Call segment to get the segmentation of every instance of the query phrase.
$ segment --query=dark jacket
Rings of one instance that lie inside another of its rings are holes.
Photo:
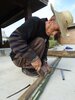
[[[28,44],[32,42],[35,38],[40,37],[44,38],[46,42],[46,45],[44,55],[43,57],[46,58],[47,56],[48,47],[49,43],[48,42],[49,38],[46,34],[45,27],[45,21],[47,21],[47,18],[39,19],[41,18],[36,17],[32,17],[30,18],[23,24],[19,27],[17,28],[18,32],[16,31],[15,31],[10,35],[9,40],[10,46],[12,50],[16,56],[17,57],[22,56],[32,61],[37,55],[36,54],[29,46]]]

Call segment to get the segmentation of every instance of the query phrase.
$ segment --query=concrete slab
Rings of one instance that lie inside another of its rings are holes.
[[[18,98],[25,90],[21,92],[16,95],[15,95],[8,99],[6,97],[10,95],[23,88],[29,84],[31,84],[38,78],[34,77],[30,77],[26,75],[21,72],[21,68],[16,67],[11,60],[9,56],[2,56],[4,57],[0,57],[0,100],[17,100]]]
[[[56,70],[49,81],[44,91],[39,100],[74,100],[75,98],[75,59],[73,58],[74,59],[70,58],[62,58],[62,59],[59,64],[58,66],[59,68],[63,68],[71,70],[71,72],[64,71],[65,80],[62,80],[62,79],[61,75],[60,70]]]
[[[66,80],[62,80],[62,78],[61,71],[59,70],[55,70],[54,74],[52,75],[50,79],[45,88],[45,89],[42,94],[40,98],[38,99],[41,100],[74,100],[75,98],[75,58],[62,58],[60,62],[57,67],[59,68],[71,70],[70,72],[68,71],[63,71],[63,72],[65,79]],[[70,47],[74,48],[70,51],[75,51],[75,45],[62,45],[58,46],[54,47],[56,48],[52,48],[52,50],[62,51],[63,50],[68,46],[69,47]],[[52,58],[49,57],[48,60],[49,65],[51,62],[50,62]]]
[[[39,100],[74,100],[75,98],[75,58],[62,58],[58,66],[57,67],[71,70],[71,72],[64,71],[65,80],[62,80],[62,78],[60,70],[55,70],[54,74],[53,74],[48,83],[44,91]],[[24,90],[21,92],[7,99],[6,97],[14,93],[23,88],[29,84],[31,84],[37,79],[36,77],[32,77],[26,76],[26,75],[22,73],[21,68],[15,66],[11,60],[9,56],[0,56],[0,100],[18,100],[18,98],[22,95],[25,90]],[[48,57],[48,63],[51,64],[51,62],[52,62],[57,58],[53,57]],[[59,48],[58,46],[58,48],[63,50],[63,47]]]

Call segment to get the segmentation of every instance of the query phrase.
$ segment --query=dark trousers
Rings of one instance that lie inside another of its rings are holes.
[[[35,50],[34,51],[41,60],[42,61],[43,54],[45,49],[45,42],[43,38],[39,37],[40,38],[37,38],[34,40],[29,44],[31,46],[29,47],[33,49],[31,50]],[[21,57],[19,57],[13,61],[16,66],[24,68],[34,68],[31,66],[31,62],[27,60],[28,59]]]

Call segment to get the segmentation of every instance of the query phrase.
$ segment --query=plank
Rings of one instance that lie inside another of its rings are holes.
[[[26,91],[17,99],[20,100],[28,100],[32,94],[41,83],[44,79],[46,77],[41,76],[39,77],[38,78],[27,90],[28,91]],[[55,66],[54,63],[56,64],[57,60],[59,60],[59,58],[58,58],[51,64],[54,66]],[[53,73],[53,72],[52,71],[52,73]]]
[[[49,50],[47,54],[48,56],[61,57],[74,58],[75,58],[75,51],[53,51]]]

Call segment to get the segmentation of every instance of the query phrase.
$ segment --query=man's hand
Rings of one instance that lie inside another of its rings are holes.
[[[48,73],[50,73],[52,70],[49,66],[47,62],[43,62],[43,64],[46,68]]]
[[[42,65],[42,63],[40,59],[41,58],[37,58],[36,60],[31,63],[31,65],[36,69],[34,70],[39,71]]]

